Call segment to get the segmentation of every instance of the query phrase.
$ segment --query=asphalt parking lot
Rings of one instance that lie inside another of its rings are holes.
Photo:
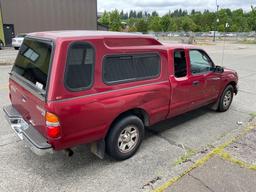
[[[222,113],[215,112],[207,108],[203,108],[164,122],[156,125],[148,130],[144,141],[140,149],[136,155],[130,159],[121,162],[117,162],[107,157],[102,161],[90,153],[87,146],[81,146],[74,149],[75,153],[72,157],[68,157],[62,152],[40,157],[35,155],[28,149],[24,147],[23,142],[16,137],[5,120],[1,110],[0,113],[0,191],[68,191],[95,191],[99,192],[104,191],[129,191],[133,192],[140,191],[150,191],[160,186],[171,178],[176,176],[193,164],[190,160],[182,162],[178,161],[187,154],[195,157],[203,150],[205,150],[222,142],[229,134],[242,129],[251,118],[251,114],[256,111],[256,45],[225,44],[224,57],[222,57],[224,45],[219,44],[204,47],[210,55],[215,63],[221,65],[223,59],[223,66],[237,70],[240,79],[239,84],[239,93],[234,99],[233,103],[229,111]],[[0,66],[0,107],[9,104],[7,84],[8,82],[8,76],[11,66]]]

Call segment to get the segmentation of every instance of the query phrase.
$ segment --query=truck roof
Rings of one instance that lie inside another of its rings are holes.
[[[110,47],[115,47],[136,46],[149,46],[162,49],[162,50],[177,49],[195,48],[195,46],[191,45],[182,44],[178,44],[162,43],[157,40],[153,37],[149,35],[140,34],[134,33],[116,32],[102,31],[78,30],[62,30],[60,31],[50,31],[38,32],[30,33],[26,36],[48,39],[56,40],[59,39],[69,39],[80,40],[78,39],[100,38],[104,39],[105,43]],[[130,40],[134,38],[134,41]],[[127,41],[124,40],[127,39]]]
[[[28,36],[32,36],[50,38],[50,39],[65,38],[75,38],[100,37],[134,37],[153,38],[148,35],[139,34],[135,33],[115,32],[105,31],[99,31],[81,30],[63,30],[59,31],[49,31],[39,32],[29,33]]]

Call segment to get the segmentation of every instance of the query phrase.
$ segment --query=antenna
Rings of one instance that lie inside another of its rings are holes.
[[[226,40],[226,29],[229,27],[229,23],[227,23],[226,22],[225,27],[224,40],[222,52],[222,59],[221,66],[223,66],[224,59],[224,55]]]
[[[224,41],[223,45],[222,54],[221,66],[223,66],[224,56],[225,46],[226,38],[226,34],[224,34]]]

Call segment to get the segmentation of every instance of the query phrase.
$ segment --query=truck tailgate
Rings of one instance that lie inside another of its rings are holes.
[[[11,78],[10,79],[9,83],[10,91],[10,96],[13,107],[18,111],[26,122],[36,128],[42,135],[46,136],[45,131],[45,111],[44,107],[45,105],[45,101],[38,97],[34,95],[22,86],[22,85]]]

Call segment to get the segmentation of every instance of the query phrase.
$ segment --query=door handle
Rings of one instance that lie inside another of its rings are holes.
[[[198,81],[193,81],[192,85],[195,86],[199,86],[200,84],[200,82]]]
[[[216,81],[221,79],[218,77],[215,77],[207,79],[209,80]]]

